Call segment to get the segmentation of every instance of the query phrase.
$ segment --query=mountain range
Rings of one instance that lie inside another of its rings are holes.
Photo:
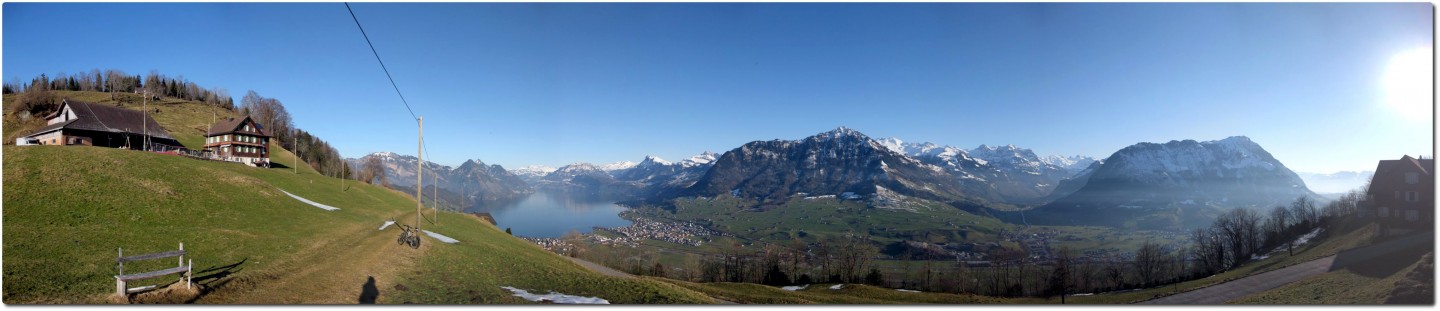
[[[875,207],[906,199],[928,200],[965,208],[987,207],[1018,222],[1121,225],[1135,225],[1137,220],[1152,225],[1182,225],[1203,222],[1224,208],[1268,206],[1288,202],[1300,196],[1315,196],[1300,178],[1249,138],[1238,136],[1215,141],[1182,140],[1163,143],[1140,143],[1121,149],[1103,160],[1082,156],[1039,156],[1031,150],[1010,145],[965,149],[928,143],[909,143],[897,138],[873,139],[854,129],[843,127],[796,140],[753,141],[721,154],[707,152],[676,163],[649,155],[638,162],[623,161],[604,165],[576,163],[558,168],[531,166],[512,170],[472,160],[455,169],[427,162],[426,168],[438,172],[440,188],[464,194],[467,203],[522,196],[537,190],[628,200],[660,202],[683,197],[733,196],[757,200],[761,208],[779,207],[792,197],[834,195],[840,198],[862,200]],[[413,184],[414,157],[375,152],[386,164],[391,182],[402,187]]]
[[[424,162],[424,182],[428,185],[435,185],[438,189],[427,186],[425,197],[430,198],[430,191],[439,192],[440,199],[446,202],[447,209],[459,210],[478,203],[511,201],[522,198],[534,192],[533,188],[523,179],[498,165],[486,165],[483,161],[471,159],[456,167],[446,166],[427,161]],[[403,155],[390,152],[377,152],[358,159],[345,159],[357,172],[369,158],[377,158],[385,169],[386,179],[390,186],[408,193],[414,190],[419,159],[415,156]]]

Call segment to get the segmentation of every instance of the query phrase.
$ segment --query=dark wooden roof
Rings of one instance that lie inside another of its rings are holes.
[[[1417,168],[1419,172],[1425,175],[1433,175],[1434,167],[1434,159],[1417,159],[1407,155],[1398,160],[1383,160],[1378,163],[1376,173],[1377,175],[1410,171]]]
[[[50,117],[57,116],[67,106],[76,114],[76,119],[59,123],[48,125],[39,129],[31,136],[60,129],[71,129],[118,133],[147,134],[152,137],[166,139],[174,139],[169,133],[152,118],[140,111],[102,104],[84,102],[64,99],[60,109]]]
[[[254,122],[248,115],[240,118],[230,118],[221,121],[211,127],[206,134],[207,137],[225,134],[229,133],[238,132],[240,127],[246,120],[250,120],[252,124],[254,124],[259,136],[271,137],[268,131],[261,126],[260,126],[258,122]]]

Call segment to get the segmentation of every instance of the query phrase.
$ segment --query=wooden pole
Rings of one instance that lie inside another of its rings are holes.
[[[298,151],[295,149],[298,149],[298,142],[296,139],[295,130],[296,129],[292,128],[292,147],[290,151],[292,152],[292,168],[294,174],[298,174]]]
[[[432,183],[435,185],[432,185],[432,217],[434,218],[434,222],[438,225],[438,175],[432,173]]]
[[[421,215],[421,209],[423,205],[422,198],[423,179],[420,177],[423,173],[423,117],[417,117],[418,132],[417,155],[417,184],[416,188],[417,210],[415,225],[417,229],[420,227]]]
[[[143,139],[145,146],[142,148],[146,151],[149,151],[150,147],[149,141],[148,124],[148,89],[141,93],[143,93],[144,98],[142,100],[142,115],[145,116],[142,120],[142,130],[145,136]]]

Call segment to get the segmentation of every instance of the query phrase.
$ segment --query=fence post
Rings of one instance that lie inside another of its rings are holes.
[[[193,258],[189,260],[189,265],[187,265],[186,280],[187,289],[191,289],[191,283],[193,283]]]
[[[183,253],[178,257],[177,266],[183,266],[185,262],[185,261]],[[179,242],[179,250],[183,252],[184,250],[183,242]]]

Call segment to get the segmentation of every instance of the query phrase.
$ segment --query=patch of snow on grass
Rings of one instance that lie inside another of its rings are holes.
[[[916,290],[898,289],[895,290],[902,292],[907,292],[918,293],[921,291]]]
[[[449,237],[436,233],[426,230],[421,230],[421,231],[443,243],[453,244],[459,242],[459,241]]]
[[[501,288],[511,291],[513,295],[527,300],[536,302],[547,301],[558,304],[610,304],[607,300],[595,297],[588,297],[569,295],[559,293],[551,291],[547,294],[542,295],[532,294],[525,290],[515,288],[506,286],[502,286]]]
[[[783,290],[790,291],[794,291],[801,290],[807,288],[809,284],[805,284],[807,285],[797,286],[786,286],[780,288]]]
[[[386,221],[379,229],[379,230],[383,230],[382,231],[395,223],[395,221],[391,220],[393,221]]]
[[[830,286],[829,289],[834,290],[838,290],[842,288],[844,284],[835,284],[837,285]]]
[[[339,208],[334,207],[318,203],[290,193],[283,190],[277,189],[289,196],[304,203],[329,211],[339,210]]]

